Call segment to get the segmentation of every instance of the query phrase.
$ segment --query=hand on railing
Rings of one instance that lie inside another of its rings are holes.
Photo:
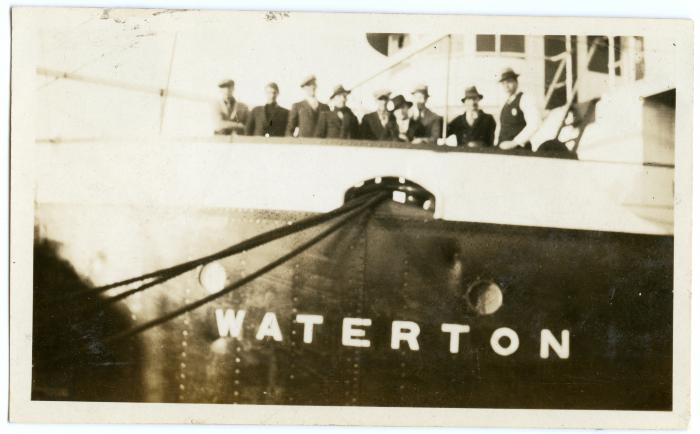
[[[453,134],[446,138],[441,138],[437,139],[437,145],[439,146],[443,146],[456,147],[458,144],[456,136]]]
[[[513,141],[503,141],[498,145],[500,149],[507,150],[513,149],[521,145]]]

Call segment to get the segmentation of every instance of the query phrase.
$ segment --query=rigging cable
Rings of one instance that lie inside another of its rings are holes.
[[[246,276],[218,291],[159,317],[118,333],[111,335],[104,339],[105,343],[112,342],[128,338],[165,323],[177,317],[200,307],[243,286],[291,259],[308,249],[332,234],[347,224],[364,211],[374,208],[391,196],[387,193],[379,193],[351,212],[321,232],[282,256]]]
[[[93,297],[109,290],[148,279],[154,279],[122,294],[116,296],[122,298],[164,282],[207,263],[242,252],[323,223],[335,217],[346,213],[363,205],[367,200],[365,196],[360,196],[329,212],[308,217],[286,226],[279,227],[245,240],[213,254],[134,277],[97,287],[89,288],[63,295],[48,301],[68,301],[84,296]]]

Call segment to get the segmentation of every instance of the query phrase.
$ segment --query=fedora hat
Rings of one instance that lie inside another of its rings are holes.
[[[413,103],[405,99],[406,98],[402,95],[398,95],[394,97],[391,100],[393,106],[393,110],[394,110],[398,109],[404,105],[408,105],[409,109],[413,104]]]
[[[407,100],[403,95],[397,95],[391,99],[391,103],[394,107],[393,110],[396,110],[400,108],[406,104],[409,108],[413,106],[412,102]]]
[[[374,98],[377,99],[384,99],[388,101],[391,93],[391,91],[386,89],[379,89],[381,90],[376,90],[373,94]]]
[[[518,74],[511,68],[506,68],[501,72],[501,76],[500,77],[499,82],[502,82],[510,79],[517,80],[519,74]]]
[[[344,88],[343,85],[338,85],[333,88],[330,98],[332,98],[341,93],[347,94],[351,93],[351,91]]]
[[[430,96],[429,93],[428,86],[424,84],[420,84],[416,86],[415,87],[411,93],[411,94],[420,93],[424,94],[425,98],[427,98]]]
[[[475,86],[470,86],[465,89],[464,97],[460,100],[463,102],[467,99],[476,99],[481,100],[484,96],[480,94]]]

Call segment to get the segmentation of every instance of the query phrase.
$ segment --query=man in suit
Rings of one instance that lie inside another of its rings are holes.
[[[222,98],[217,105],[217,121],[215,134],[220,135],[245,134],[246,124],[249,112],[247,105],[237,101],[233,95],[234,94],[235,82],[229,79],[221,82],[218,87],[221,88]]]
[[[377,110],[363,116],[361,123],[361,135],[363,139],[368,140],[397,141],[399,135],[398,126],[392,113],[388,110],[387,106],[391,92],[387,90],[381,90],[374,93]]]
[[[272,137],[285,135],[289,112],[287,109],[280,107],[277,103],[277,99],[279,92],[279,88],[276,83],[272,82],[265,86],[266,99],[267,101],[265,105],[256,107],[252,110],[251,114],[248,119],[246,130],[246,135]]]
[[[499,81],[503,87],[507,98],[501,110],[498,128],[498,146],[502,149],[519,149],[533,150],[530,140],[539,127],[541,120],[535,101],[528,93],[524,93],[519,89],[518,74],[510,68],[506,68],[502,73]]]
[[[305,78],[302,82],[300,86],[305,94],[304,100],[293,104],[290,111],[286,131],[286,136],[305,137],[313,137],[315,133],[317,123],[321,113],[330,110],[328,105],[319,102],[316,96],[316,77],[312,75]]]
[[[412,93],[413,101],[415,104],[412,117],[421,123],[422,127],[422,131],[420,136],[413,139],[414,143],[431,143],[435,144],[442,135],[443,121],[442,117],[433,112],[425,106],[430,95],[427,85],[422,84],[415,87]]]
[[[332,107],[330,111],[321,112],[317,123],[315,136],[321,138],[333,138],[354,139],[358,138],[358,120],[354,113],[346,106],[347,96],[351,91],[345,89],[341,84],[334,88],[330,99]]]
[[[421,123],[415,119],[411,117],[410,110],[413,105],[413,103],[405,99],[403,95],[398,95],[391,99],[393,107],[392,112],[396,120],[398,131],[398,140],[405,142],[412,142],[414,138],[423,135],[423,127]]]
[[[479,107],[479,102],[483,97],[478,91],[474,85],[466,88],[464,96],[461,100],[464,105],[465,112],[452,120],[448,125],[447,130],[448,139],[455,135],[457,145],[471,148],[486,147],[490,147],[494,145],[494,136],[496,125],[495,119],[489,114],[483,112]]]

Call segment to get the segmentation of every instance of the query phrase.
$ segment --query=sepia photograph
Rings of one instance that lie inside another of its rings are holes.
[[[442,16],[433,15],[71,8],[14,8],[12,15],[11,260],[11,419],[30,422],[142,422],[255,423],[682,428],[687,424],[689,408],[690,191],[692,22],[688,20]],[[170,404],[153,413],[144,404]]]

